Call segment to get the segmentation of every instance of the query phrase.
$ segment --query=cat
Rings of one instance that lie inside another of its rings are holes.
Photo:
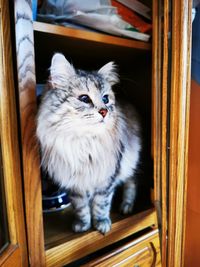
[[[76,215],[76,219],[73,225],[74,232],[84,232],[93,227],[103,234],[107,233],[111,228],[110,212],[112,199],[116,186],[123,182],[124,184],[123,199],[121,206],[121,211],[125,214],[131,213],[133,209],[137,189],[134,179],[134,174],[140,159],[140,154],[142,146],[141,128],[137,113],[132,107],[128,105],[120,106],[116,101],[112,86],[120,81],[116,70],[116,66],[113,62],[109,62],[97,71],[90,71],[76,70],[67,60],[64,55],[60,53],[55,53],[52,58],[50,70],[50,88],[43,96],[39,109],[37,119],[37,137],[40,143],[42,156],[41,163],[42,167],[47,171],[54,181],[64,188],[68,189],[70,199]]]

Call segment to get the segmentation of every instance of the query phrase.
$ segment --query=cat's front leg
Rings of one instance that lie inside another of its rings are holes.
[[[125,183],[124,185],[123,192],[123,200],[120,207],[120,211],[124,214],[128,214],[132,213],[134,206],[136,197],[137,187],[135,182],[133,178],[129,178]]]
[[[100,191],[96,192],[96,193],[93,200],[92,207],[93,224],[94,228],[100,232],[100,233],[104,234],[110,231],[112,222],[111,223],[110,214],[111,204],[114,191],[114,189],[110,190],[105,189],[105,190]]]
[[[82,193],[70,192],[70,199],[75,213],[76,219],[73,224],[72,227],[75,232],[84,232],[91,228],[91,212],[89,203],[90,199],[90,196],[86,193]]]

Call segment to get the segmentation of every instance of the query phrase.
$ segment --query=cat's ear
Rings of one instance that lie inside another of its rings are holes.
[[[116,70],[116,64],[115,66],[114,62],[109,62],[100,69],[99,69],[98,73],[102,75],[104,78],[105,79],[112,85],[113,85],[119,82],[119,79],[118,74]]]
[[[50,69],[51,83],[53,87],[63,87],[70,77],[74,76],[75,75],[75,71],[73,67],[67,60],[64,55],[60,53],[56,53],[52,58],[51,65]]]

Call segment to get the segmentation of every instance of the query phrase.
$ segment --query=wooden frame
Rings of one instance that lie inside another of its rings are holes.
[[[41,266],[55,264],[58,262],[62,264],[78,258],[79,254],[75,253],[73,257],[70,257],[70,243],[78,244],[75,242],[70,242],[45,251],[44,245],[43,224],[40,173],[39,152],[35,136],[36,99],[35,84],[36,86],[35,74],[34,51],[33,28],[31,4],[27,1],[15,0],[14,6],[15,18],[16,55],[17,63],[17,72],[19,96],[21,131],[22,154],[23,162],[24,192],[25,196],[26,222],[28,237],[29,260],[31,266]],[[126,228],[126,232],[123,228],[124,223],[128,225],[132,219],[131,217],[113,226],[113,229],[110,235],[110,242],[107,237],[102,244],[107,245],[113,241],[117,241],[116,229],[121,229],[121,238],[134,233],[137,228],[137,217],[140,218],[140,223],[142,227],[147,227],[157,223],[154,210],[150,211],[149,219],[144,215],[135,216],[135,221],[136,225],[133,224]],[[86,41],[100,42],[104,42],[118,46],[142,50],[148,50],[152,47],[146,43],[115,37],[106,37],[106,35],[99,35],[95,33],[87,33]],[[42,24],[42,30],[47,31],[51,30],[55,33],[55,29],[58,29],[59,33],[70,38],[82,38],[78,30],[67,30],[62,27]],[[103,239],[96,232],[94,235],[99,241]],[[60,260],[55,257],[55,253],[61,253]],[[32,212],[36,206],[37,208],[36,212]],[[36,28],[41,24],[35,23]],[[62,246],[65,250],[59,250]],[[102,247],[99,243],[98,247]],[[84,240],[80,238],[81,242]],[[66,250],[68,245],[68,252]],[[86,252],[84,250],[84,256]]]
[[[154,179],[155,183],[155,203],[160,219],[162,226],[162,258],[163,266],[180,266],[184,264],[182,260],[184,237],[186,188],[187,172],[187,154],[189,99],[190,71],[190,55],[191,23],[191,1],[185,0],[172,1],[172,45],[171,66],[168,61],[169,51],[168,35],[169,31],[169,0],[164,1],[164,27],[162,28],[159,3],[161,1],[153,0],[154,31],[153,40],[153,70],[152,74],[153,86],[153,126],[152,133],[155,141],[152,147],[152,152],[155,159],[154,164],[155,175]],[[17,65],[20,112],[23,167],[24,187],[26,210],[26,220],[28,236],[28,243],[30,263],[33,266],[44,266],[47,262],[47,258],[49,266],[55,259],[51,262],[51,257],[55,256],[53,253],[59,248],[51,250],[45,253],[44,244],[42,213],[42,206],[39,163],[39,153],[37,143],[35,139],[35,125],[36,105],[34,51],[33,28],[31,2],[18,0],[15,0],[15,15],[16,37]],[[58,29],[59,33],[74,38],[72,34],[77,33],[76,38],[82,38],[79,31],[61,31],[61,27],[50,25],[48,26],[42,25],[42,31],[53,31],[56,35]],[[139,43],[129,41],[125,42],[117,38],[108,38],[108,42],[115,42],[119,45],[130,48],[134,47],[138,48]],[[105,40],[96,38],[94,34],[88,32],[88,41],[92,40],[101,43]],[[139,50],[149,49],[149,46],[141,45]],[[168,78],[169,70],[171,70],[171,84]],[[164,40],[161,39],[161,33],[164,28]],[[35,23],[36,30],[40,27],[40,23]],[[32,211],[37,205],[37,213]],[[169,193],[169,203],[167,203],[167,196]],[[167,231],[170,238],[167,240]],[[63,264],[67,256],[63,258]]]
[[[152,97],[153,107],[152,119],[153,123],[153,133],[154,143],[152,149],[154,157],[154,173],[155,195],[155,205],[157,209],[160,228],[162,259],[162,266],[166,266],[167,258],[167,132],[168,128],[167,124],[168,104],[168,92],[169,88],[168,81],[168,45],[169,17],[169,4],[167,0],[163,3],[160,1],[154,1],[154,9],[153,38],[152,51],[153,49],[153,60],[152,83],[153,93]],[[162,11],[164,11],[164,20],[162,16]]]
[[[171,104],[170,111],[170,140],[169,163],[169,206],[168,211],[169,215],[168,240],[168,266],[184,266],[184,249],[185,227],[186,218],[185,217],[186,207],[187,169],[188,145],[189,116],[190,96],[190,82],[191,76],[190,72],[191,50],[191,19],[192,1],[186,0],[173,1],[172,8],[172,52],[171,75],[171,96],[170,100]]]
[[[169,2],[170,1],[166,0],[163,7],[164,13],[163,29],[164,35],[163,33],[162,48],[163,53],[162,64],[162,77],[161,81],[162,85],[162,94],[161,101],[162,105],[161,130],[161,149],[162,153],[161,160],[161,187],[160,185],[161,193],[162,219],[162,258],[162,263],[163,267],[166,266],[167,258],[167,236],[168,222],[167,218],[168,214],[167,215],[168,199],[167,201],[168,194],[167,190],[168,182],[168,139],[169,136],[168,127],[169,92],[169,83],[168,72],[170,68],[169,55],[169,40],[168,36],[169,32],[169,20],[170,13],[169,6]]]
[[[161,229],[162,266],[183,266],[185,225],[185,221],[187,174],[187,159],[188,143],[190,88],[190,73],[191,29],[191,15],[192,1],[187,0],[172,1],[172,14],[169,8],[170,5],[168,0],[163,2],[164,19],[162,28],[161,17],[156,17],[154,21],[154,35],[153,52],[154,50],[153,63],[154,68],[153,75],[153,86],[154,90],[153,101],[158,101],[154,105],[153,120],[154,122],[153,135],[156,141],[153,148],[155,159],[154,165],[156,186],[156,206],[160,215]],[[154,9],[159,10],[158,2],[155,2]],[[169,25],[170,21],[170,16],[172,16],[172,25]],[[171,53],[169,47],[172,43]],[[171,62],[167,59],[171,56]],[[166,197],[169,196],[169,203]],[[171,38],[169,40],[169,34],[171,34]],[[161,38],[163,33],[163,41]]]
[[[6,204],[8,220],[8,224],[10,240],[10,244],[0,257],[0,266],[28,266],[26,241],[25,224],[23,205],[22,182],[20,164],[20,159],[18,139],[18,131],[16,111],[16,102],[13,71],[11,41],[9,17],[10,17],[9,12],[8,1],[1,1],[0,2],[0,80],[0,130],[2,154],[3,174],[5,189]]]
[[[45,266],[44,244],[42,208],[42,200],[40,174],[39,151],[35,136],[36,126],[36,107],[35,76],[34,53],[33,28],[32,15],[32,1],[26,1],[16,0],[14,4],[15,22],[16,32],[15,30],[16,44],[17,76],[18,80],[19,100],[20,109],[21,135],[22,154],[23,164],[24,190],[25,199],[26,219],[27,236],[29,253],[29,262],[31,266]]]

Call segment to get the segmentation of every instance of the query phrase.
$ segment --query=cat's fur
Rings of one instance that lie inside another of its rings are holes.
[[[115,101],[115,97],[111,86],[118,82],[118,76],[115,69],[115,65],[111,62],[107,64],[97,71],[89,72],[75,70],[62,54],[56,53],[52,59],[50,71],[50,83],[52,88],[46,92],[42,100],[39,110],[37,122],[37,136],[40,142],[42,154],[42,166],[49,174],[60,186],[69,189],[71,201],[74,208],[77,219],[73,226],[74,231],[79,232],[88,230],[93,223],[94,228],[104,234],[111,229],[110,211],[111,203],[115,187],[121,182],[125,182],[123,203],[122,201],[121,208],[123,213],[127,213],[131,212],[134,204],[136,189],[133,177],[139,160],[139,156],[141,148],[141,142],[140,127],[137,115],[131,106],[119,106]],[[80,100],[80,95],[87,95],[91,98],[91,103],[86,103]],[[108,111],[104,118],[99,112],[102,108]],[[109,102],[105,104],[101,98],[106,95],[108,95]]]

